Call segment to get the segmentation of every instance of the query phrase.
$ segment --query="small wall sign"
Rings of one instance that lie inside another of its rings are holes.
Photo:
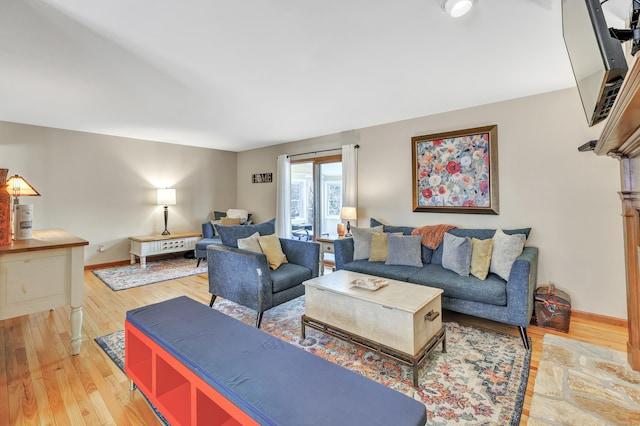
[[[253,174],[252,177],[252,183],[271,183],[272,181],[272,173],[259,173],[257,174]]]

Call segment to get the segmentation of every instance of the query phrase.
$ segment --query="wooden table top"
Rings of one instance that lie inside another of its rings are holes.
[[[53,249],[58,248],[63,248],[88,245],[89,242],[61,229],[53,229],[49,230],[42,230],[32,231],[33,238],[24,240],[15,240],[9,245],[0,246],[0,255],[32,251]]]
[[[203,235],[200,233],[173,233],[168,235],[156,234],[141,236],[137,236],[129,237],[130,240],[138,242],[149,242],[166,240],[184,238],[196,237],[200,237]]]

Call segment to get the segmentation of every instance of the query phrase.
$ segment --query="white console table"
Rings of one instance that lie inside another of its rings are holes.
[[[166,235],[156,234],[152,235],[129,237],[131,243],[130,248],[131,264],[135,264],[137,255],[140,260],[140,268],[146,268],[146,257],[154,255],[194,250],[197,242],[201,239],[201,233],[177,233]]]
[[[81,330],[82,324],[82,310],[84,286],[84,247],[88,242],[62,230],[35,230],[31,239],[13,241],[11,245],[0,246],[0,320],[16,317],[67,305],[71,306],[70,320],[71,324],[71,347],[73,356],[79,353],[82,340]]]

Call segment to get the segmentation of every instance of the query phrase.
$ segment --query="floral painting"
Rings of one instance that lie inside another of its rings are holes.
[[[485,127],[417,137],[412,138],[413,178],[413,210],[420,212],[436,212],[498,214],[497,141],[497,125]]]

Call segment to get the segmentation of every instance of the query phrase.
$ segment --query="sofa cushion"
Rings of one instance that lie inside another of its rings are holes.
[[[385,225],[374,218],[370,218],[370,227],[372,228],[380,226],[383,226],[383,232],[394,233],[400,232],[404,235],[411,235],[411,232],[416,228],[405,226],[395,226]]]
[[[387,278],[402,281],[408,281],[408,278],[421,269],[420,267],[396,265],[385,265],[385,262],[370,262],[367,260],[357,260],[345,264],[343,269],[351,271]]]
[[[471,258],[470,273],[481,280],[485,280],[488,274],[490,265],[493,245],[493,238],[482,240],[472,237],[472,253]]]
[[[259,244],[263,252],[266,256],[270,268],[274,270],[283,264],[288,262],[287,258],[282,249],[279,237],[275,234],[269,234],[271,235],[259,236],[258,238]]]
[[[494,229],[482,229],[460,228],[455,228],[448,231],[450,233],[459,237],[467,237],[481,239],[493,238],[496,230]],[[442,251],[443,249],[442,244],[433,252],[431,263],[436,264],[442,264]],[[502,230],[504,233],[509,235],[518,234],[524,234],[528,238],[531,228],[523,228],[519,229]]]
[[[496,274],[505,280],[509,280],[509,275],[513,264],[515,260],[522,252],[525,244],[526,238],[525,234],[520,234],[508,235],[498,228],[493,238],[493,245],[490,269],[491,272]]]
[[[354,252],[353,259],[355,260],[368,259],[370,256],[372,236],[371,237],[372,232],[383,232],[383,227],[381,226],[371,228],[365,228],[351,227],[351,231],[353,236],[354,246]]]
[[[238,248],[237,239],[241,238],[245,238],[257,232],[261,235],[270,235],[275,233],[275,218],[269,221],[254,225],[237,225],[227,226],[215,225],[216,231],[220,237],[223,245]]]
[[[296,286],[297,285],[302,285],[301,283],[312,278],[312,272],[309,268],[299,265],[291,263],[284,263],[275,270],[271,270],[270,274],[273,284],[273,292],[276,293]]]
[[[408,281],[413,283],[425,285],[442,289],[444,291],[443,296],[459,299],[472,301],[494,305],[505,306],[507,302],[506,286],[506,282],[496,275],[490,274],[484,282],[473,276],[462,277],[452,271],[446,269],[439,265],[430,264],[425,266],[408,277]]]
[[[386,265],[397,265],[421,267],[423,265],[421,255],[421,236],[411,236],[388,234],[388,254],[387,259],[385,262]]]
[[[237,240],[238,248],[241,249],[259,253],[263,253],[259,240],[260,234],[257,232],[246,238],[239,239]]]
[[[374,232],[371,234],[372,238],[371,251],[369,259],[370,262],[379,261],[383,262],[387,260],[388,254],[388,237],[389,233],[383,232]],[[402,235],[402,233],[392,233],[395,235]]]
[[[452,271],[463,277],[468,277],[470,268],[472,251],[471,240],[469,237],[458,237],[445,232],[443,242],[443,250],[442,265],[444,268]]]

